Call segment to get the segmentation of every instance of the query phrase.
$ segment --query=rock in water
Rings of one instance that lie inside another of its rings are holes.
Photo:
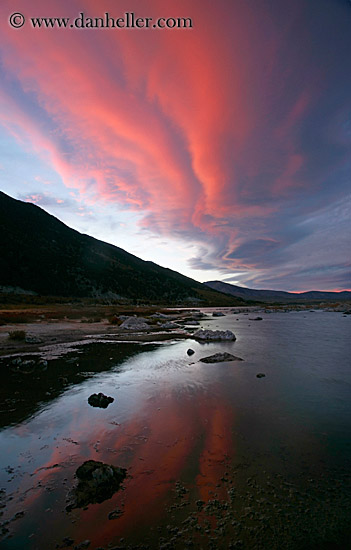
[[[196,352],[192,349],[190,347],[187,351],[187,355],[190,356],[191,356]]]
[[[200,359],[201,362],[208,363],[213,363],[235,361],[243,361],[243,359],[235,356],[226,352],[224,353],[217,353],[211,356],[210,356]]]
[[[222,341],[220,340],[228,341],[232,341],[237,340],[233,332],[229,330],[224,331],[216,330],[215,331],[207,329],[199,329],[193,334],[193,338],[197,340],[204,341]]]
[[[213,312],[212,315],[214,317],[221,317],[225,316],[225,314],[221,312]]]
[[[164,329],[175,329],[180,327],[180,325],[171,321],[168,321],[168,322],[161,324],[161,328]]]
[[[263,320],[262,317],[257,317],[255,318],[249,318],[249,320],[254,321],[258,321]]]
[[[120,518],[123,514],[123,511],[117,508],[116,510],[111,511],[108,515],[108,519],[111,520]]]
[[[259,373],[255,376],[258,378],[262,378],[266,376],[264,373]]]
[[[121,482],[126,478],[126,469],[120,468],[93,460],[90,460],[83,463],[76,471],[76,475],[78,479],[78,484],[73,493],[73,501],[67,508],[68,511],[77,508],[83,508],[90,504],[99,503],[111,498],[120,487]]]
[[[37,337],[33,336],[26,336],[25,338],[25,342],[27,343],[34,344],[38,344],[43,342],[43,340]]]
[[[92,406],[94,407],[107,408],[108,405],[114,401],[114,398],[107,396],[102,393],[98,393],[100,394],[92,394],[88,399],[88,403]]]
[[[141,318],[135,317],[128,317],[128,318],[124,320],[122,324],[120,326],[121,329],[138,331],[151,329],[149,328],[151,327],[147,324],[146,319],[139,317]]]

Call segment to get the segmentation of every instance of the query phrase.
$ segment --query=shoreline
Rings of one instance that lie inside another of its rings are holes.
[[[165,341],[175,339],[185,339],[191,336],[190,330],[170,330],[158,328],[142,331],[123,330],[108,323],[82,323],[75,321],[68,321],[64,322],[51,322],[32,323],[17,325],[7,325],[0,327],[0,357],[4,358],[20,355],[45,355],[56,347],[67,345],[67,352],[71,345],[83,345],[96,342],[104,343],[119,342],[148,343]],[[23,340],[18,341],[9,339],[9,332],[18,330],[24,331],[28,337],[33,339],[33,343]]]
[[[286,313],[316,310],[339,313],[345,315],[350,313],[350,303],[343,304],[321,304],[317,307],[310,304],[302,306],[277,305],[273,306],[266,304],[260,306],[188,308],[176,307],[146,307],[120,308],[108,306],[93,308],[70,308],[66,306],[54,308],[50,305],[40,308],[8,308],[0,309],[0,357],[4,358],[21,355],[45,355],[56,347],[71,344],[83,345],[94,342],[118,342],[149,343],[191,338],[193,333],[200,325],[199,321],[203,320],[207,322],[215,320],[214,312],[221,312],[225,315],[259,313]],[[119,326],[126,317],[146,320],[149,325],[148,329],[124,329]],[[10,338],[17,332],[21,333],[18,339]],[[165,323],[175,323],[174,327],[166,327]],[[193,324],[189,319],[196,320]]]

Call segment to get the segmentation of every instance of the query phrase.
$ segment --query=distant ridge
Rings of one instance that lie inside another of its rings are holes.
[[[268,290],[257,290],[241,287],[231,284],[218,281],[209,281],[204,283],[205,285],[214,290],[220,291],[229,295],[247,300],[255,300],[263,302],[295,302],[328,301],[338,301],[351,300],[351,292],[347,291],[334,292],[310,291],[296,294],[291,292]]]
[[[0,291],[7,292],[12,288],[16,292],[28,294],[33,292],[43,296],[82,297],[150,303],[196,305],[241,305],[244,301],[210,289],[205,285],[169,269],[163,268],[152,262],[144,261],[120,248],[106,243],[72,229],[36,205],[14,199],[0,191],[0,256],[1,260],[0,279]]]

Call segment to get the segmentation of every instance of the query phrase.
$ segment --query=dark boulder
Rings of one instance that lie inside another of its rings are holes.
[[[187,351],[187,355],[190,356],[191,356],[196,352],[192,349],[190,347]]]
[[[238,361],[242,361],[244,360],[240,358],[233,355],[229,353],[225,352],[226,353],[217,353],[213,355],[202,358],[200,361],[206,363],[216,363],[221,362]]]
[[[200,341],[235,341],[236,338],[232,331],[228,330],[224,331],[216,330],[213,331],[208,329],[199,329],[193,334],[193,338]]]
[[[90,406],[102,408],[107,408],[108,405],[114,401],[114,398],[107,396],[102,393],[98,393],[100,394],[93,394],[88,398],[88,402]]]
[[[258,378],[262,378],[266,376],[264,373],[259,373],[255,376]]]
[[[77,508],[83,508],[90,504],[99,503],[111,498],[115,492],[117,492],[126,476],[126,469],[117,467],[93,460],[88,460],[81,465],[76,471],[76,476],[78,479],[78,484],[74,490],[72,502],[67,508],[68,511]]]

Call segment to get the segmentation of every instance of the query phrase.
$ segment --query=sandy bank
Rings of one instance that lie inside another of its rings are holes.
[[[116,341],[147,342],[160,341],[185,338],[189,337],[190,332],[181,330],[162,330],[162,327],[154,328],[150,327],[150,330],[137,332],[124,330],[107,322],[90,323],[73,320],[53,322],[46,321],[30,323],[5,325],[0,327],[0,356],[24,353],[39,352],[45,350],[50,346],[54,347],[61,344],[80,343],[95,341]],[[9,333],[14,331],[24,331],[27,338],[33,339],[32,343],[28,343],[24,340],[14,340],[9,338]]]

